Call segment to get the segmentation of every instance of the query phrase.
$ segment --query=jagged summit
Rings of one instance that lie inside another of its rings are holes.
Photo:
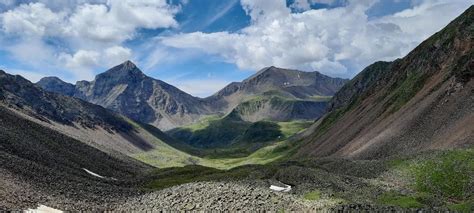
[[[128,60],[108,70],[107,71],[96,76],[95,80],[97,81],[97,79],[102,78],[110,78],[114,81],[116,81],[120,79],[123,80],[128,81],[140,79],[145,78],[146,76],[134,63],[129,60]]]

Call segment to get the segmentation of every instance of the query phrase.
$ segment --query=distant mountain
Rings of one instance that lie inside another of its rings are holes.
[[[377,62],[369,66],[337,92],[329,104],[329,113],[311,128],[313,132],[303,140],[302,146],[295,157],[345,157],[366,159],[384,157],[403,153],[408,154],[431,149],[442,149],[474,145],[474,5],[469,9],[443,29],[422,43],[405,57],[391,62]]]
[[[72,84],[63,81],[57,77],[44,77],[46,78],[42,78],[39,82],[35,83],[47,91],[52,91],[69,96],[74,96],[75,92],[75,86]]]
[[[74,87],[74,93],[70,89],[71,85],[63,82],[56,78],[49,77],[40,80],[37,84],[48,91],[59,93],[79,98],[115,111],[128,117],[141,122],[151,124],[159,128],[164,130],[190,123],[198,119],[202,116],[211,113],[201,99],[192,96],[162,81],[151,78],[147,76],[130,61],[127,61],[96,76],[92,82],[84,81],[78,81]]]
[[[215,102],[214,106],[218,111],[229,112],[237,106],[242,103],[257,97],[263,96],[267,97],[276,96],[295,101],[317,101],[325,97],[333,95],[349,80],[329,77],[318,72],[306,72],[295,70],[277,68],[272,66],[261,70],[252,76],[241,82],[233,82],[212,96],[207,98],[206,101]],[[321,107],[314,106],[316,109]]]

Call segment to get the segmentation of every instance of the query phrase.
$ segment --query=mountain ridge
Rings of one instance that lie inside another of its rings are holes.
[[[473,51],[474,41],[474,6],[472,6],[443,29],[423,42],[406,56],[391,62],[377,62],[369,66],[342,88],[329,103],[329,113],[316,124],[309,136],[304,139],[296,157],[344,157],[368,159],[385,157],[403,153],[413,153],[425,150],[453,148],[472,145],[474,138],[474,101],[472,93],[474,86],[473,74],[474,70]]]

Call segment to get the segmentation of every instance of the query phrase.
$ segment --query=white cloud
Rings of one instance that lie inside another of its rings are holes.
[[[66,54],[61,56],[62,59],[66,60],[66,66],[69,68],[74,69],[86,67],[93,67],[98,65],[99,64],[99,60],[98,59],[100,55],[98,52],[94,51],[83,50],[79,50],[73,55],[68,55]]]
[[[246,13],[250,15],[253,21],[260,21],[276,19],[277,18],[288,15],[291,11],[286,5],[286,1],[271,1],[271,3],[267,0],[241,0],[241,4],[244,9]]]
[[[378,60],[391,60],[404,55],[422,41],[443,27],[471,5],[473,1],[457,0],[423,0],[416,7],[394,14],[383,17],[369,19],[365,13],[377,1],[373,0],[356,1],[352,0],[347,2],[347,6],[330,9],[309,10],[299,13],[290,13],[283,0],[278,3],[270,4],[264,0],[253,1],[249,0],[242,0],[241,3],[253,21],[252,25],[236,33],[223,32],[211,33],[196,32],[165,37],[161,38],[162,44],[171,47],[185,49],[189,48],[198,49],[207,53],[219,55],[229,62],[236,64],[239,68],[257,70],[270,65],[308,70],[318,70],[326,74],[344,77],[351,77],[367,65]]]
[[[113,46],[102,51],[88,50],[80,50],[71,55],[66,53],[61,53],[58,58],[59,61],[63,62],[68,69],[72,71],[76,78],[79,79],[91,80],[93,77],[93,69],[99,66],[104,67],[108,67],[116,65],[122,63],[122,62],[131,58],[132,54],[130,49],[119,46]]]
[[[303,11],[311,9],[310,1],[309,3],[308,0],[295,0],[293,4],[290,5],[290,7],[297,10],[301,10]]]
[[[23,70],[17,69],[13,69],[5,68],[9,73],[13,74],[20,75],[25,78],[34,83],[39,81],[42,78],[47,76],[33,71]]]
[[[112,46],[114,47],[107,48],[104,52],[103,57],[104,57],[102,61],[104,61],[105,62],[107,66],[114,66],[123,62],[127,60],[130,60],[132,56],[132,52],[130,49],[119,46]]]
[[[179,8],[170,6],[163,0],[156,1],[152,0],[109,0],[107,4],[85,4],[77,7],[75,11],[69,19],[69,24],[67,28],[69,35],[80,38],[90,40],[94,42],[105,43],[119,43],[129,39],[133,38],[135,31],[140,28],[152,29],[174,27],[178,25],[174,17]]]
[[[45,69],[42,65],[47,64],[57,70],[66,69],[78,79],[91,77],[94,68],[114,65],[132,57],[132,51],[122,45],[128,40],[134,39],[139,29],[177,28],[178,24],[174,17],[181,7],[169,5],[166,0],[66,0],[62,1],[46,0],[39,0],[35,3],[26,3],[18,5],[0,14],[0,26],[2,30],[1,48],[11,53],[14,59],[24,64],[40,69]]]
[[[89,80],[93,78],[93,74],[92,69],[99,65],[99,59],[100,55],[98,52],[89,50],[78,50],[75,54],[71,55],[69,54],[63,53],[59,55],[58,60],[64,63],[67,69],[73,72],[73,73],[77,79],[82,79]]]
[[[31,3],[29,4],[23,4],[12,10],[10,10],[0,15],[2,23],[2,29],[7,33],[21,34],[23,36],[43,36],[49,34],[59,33],[58,31],[65,15],[64,13],[55,13],[48,8],[46,8],[44,4],[40,3]]]
[[[51,47],[45,44],[39,37],[33,37],[28,39],[24,39],[19,42],[13,42],[2,40],[0,46],[7,51],[16,59],[20,61],[26,61],[31,65],[36,67],[40,67],[43,69],[47,69],[52,67],[50,66],[54,66],[56,57],[55,54],[55,50]]]

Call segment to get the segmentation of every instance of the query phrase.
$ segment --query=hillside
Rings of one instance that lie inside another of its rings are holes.
[[[152,167],[123,155],[119,156],[110,155],[70,137],[27,119],[18,113],[4,106],[0,106],[0,174],[0,199],[0,210],[22,210],[36,206],[38,202],[49,202],[53,200],[66,202],[73,199],[78,206],[81,202],[89,202],[96,205],[116,199],[125,199],[126,197],[139,195],[138,191],[126,182],[141,176],[149,171]],[[89,174],[86,170],[94,172],[106,178],[99,178]]]
[[[442,149],[471,146],[474,141],[474,82],[473,78],[474,74],[474,7],[471,7],[442,30],[422,43],[405,57],[392,62],[377,62],[368,67],[348,83],[334,96],[329,105],[330,112],[315,125],[313,133],[305,139],[296,157],[325,157],[325,156],[368,159],[384,157],[399,154],[417,153],[423,150]]]
[[[191,156],[174,148],[168,144],[172,139],[162,132],[153,126],[137,122],[97,105],[92,104],[82,100],[54,93],[47,92],[20,76],[14,76],[1,71],[0,74],[0,102],[2,107],[23,118],[38,124],[53,131],[66,135],[118,158],[128,159],[128,156],[135,157],[140,154],[146,152],[154,152],[158,156],[160,160],[155,162],[155,166],[165,167],[186,165]]]

